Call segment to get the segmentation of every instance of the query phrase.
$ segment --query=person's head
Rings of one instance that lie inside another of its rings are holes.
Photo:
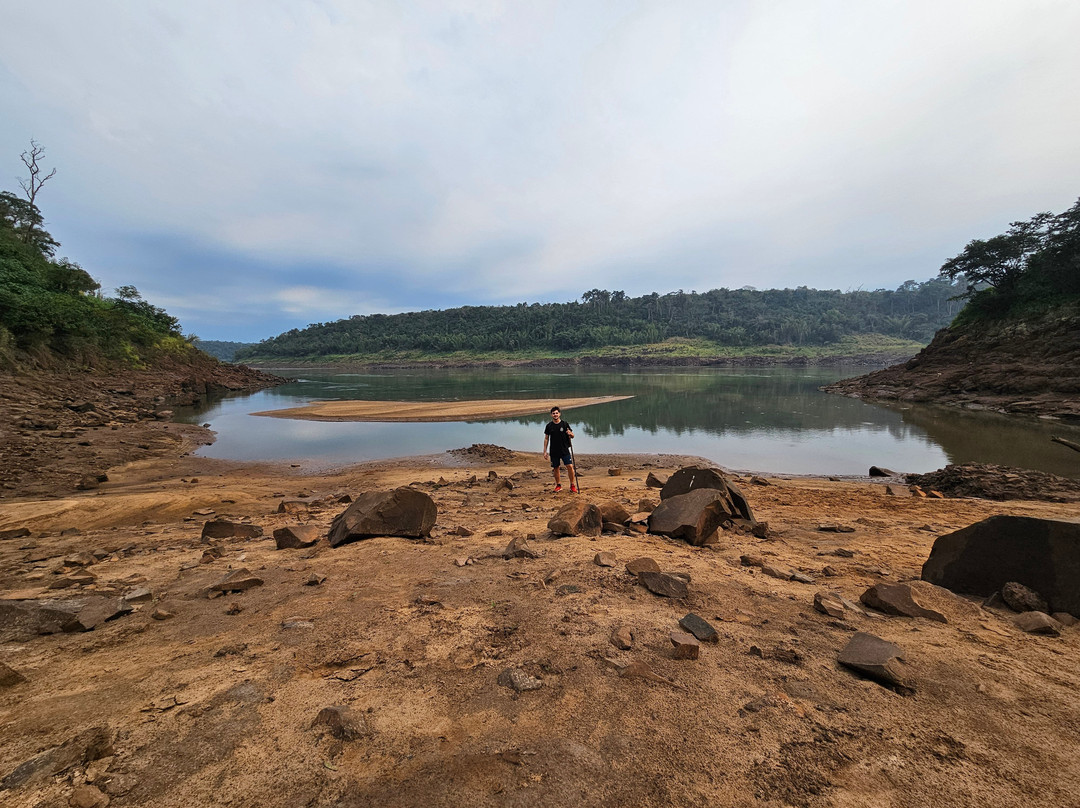
[[[551,408],[550,412],[553,420],[557,422],[561,419],[561,413],[560,409],[556,406]]]

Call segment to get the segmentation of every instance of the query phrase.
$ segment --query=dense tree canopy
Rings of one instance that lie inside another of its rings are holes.
[[[969,242],[963,251],[942,266],[940,275],[950,280],[965,278],[970,285],[967,294],[972,303],[965,311],[965,318],[998,316],[1029,307],[1044,307],[1080,296],[1080,199],[1069,210],[1057,215],[1047,212],[1037,214],[1027,221],[1013,222],[1006,233],[985,240],[979,239]]]
[[[171,346],[179,349],[184,344],[178,321],[163,310],[143,300],[134,287],[123,287],[113,299],[99,294],[100,285],[74,261],[53,258],[58,244],[44,228],[44,221],[37,206],[8,192],[0,192],[0,364],[13,364],[16,352],[43,357],[53,355],[86,363],[113,359],[138,364],[148,352]]]
[[[682,291],[628,298],[624,292],[595,289],[585,292],[579,302],[472,307],[391,315],[376,314],[294,329],[236,354],[238,359],[255,356],[281,358],[328,355],[371,355],[379,352],[414,350],[432,353],[463,351],[576,351],[611,346],[632,346],[658,343],[671,338],[702,339],[721,345],[741,348],[770,345],[829,345],[851,334],[877,333],[925,342],[952,319],[961,307],[956,298],[963,284],[939,278],[920,283],[910,280],[894,291],[824,291],[802,287],[782,290],[716,289],[703,293]]]

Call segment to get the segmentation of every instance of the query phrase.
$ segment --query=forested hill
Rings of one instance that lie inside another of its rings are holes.
[[[578,302],[467,307],[389,315],[367,315],[295,329],[237,352],[236,360],[272,360],[342,356],[376,359],[403,352],[431,355],[471,352],[568,354],[611,346],[647,346],[675,338],[704,341],[721,349],[752,349],[759,346],[829,346],[856,335],[879,334],[926,344],[937,330],[949,324],[963,305],[956,299],[967,287],[963,281],[938,278],[921,283],[908,281],[895,290],[857,291],[816,290],[804,287],[784,290],[716,289],[703,293],[678,291],[630,298],[620,291],[590,290]]]

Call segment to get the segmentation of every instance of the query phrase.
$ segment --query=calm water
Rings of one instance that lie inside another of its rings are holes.
[[[185,421],[210,424],[219,437],[198,454],[225,459],[292,461],[308,466],[332,466],[367,460],[435,453],[483,442],[536,453],[542,449],[545,415],[453,423],[361,423],[298,421],[250,416],[251,412],[297,406],[315,400],[350,399],[395,400],[468,400],[494,398],[536,398],[558,403],[561,397],[632,395],[632,399],[565,411],[564,417],[574,428],[576,453],[664,452],[702,456],[728,469],[801,474],[864,475],[872,464],[906,472],[926,472],[954,463],[977,461],[1037,469],[1080,478],[1080,454],[1049,441],[1054,434],[1080,443],[1080,429],[1047,422],[921,406],[883,406],[819,392],[820,385],[865,372],[865,368],[701,368],[627,369],[516,369],[417,370],[344,373],[306,369],[279,373],[300,376],[296,382],[247,396],[232,397],[182,417]]]

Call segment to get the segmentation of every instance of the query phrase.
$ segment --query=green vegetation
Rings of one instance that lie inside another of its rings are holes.
[[[236,352],[240,349],[251,347],[254,343],[212,340],[204,340],[195,338],[192,343],[200,350],[220,360],[227,362],[233,361]]]
[[[1069,210],[1057,215],[1047,212],[1037,214],[1027,221],[1013,222],[1007,232],[989,239],[971,241],[962,253],[946,262],[941,268],[940,276],[953,282],[962,276],[969,284],[965,297],[971,300],[962,313],[961,322],[996,319],[1008,316],[1024,316],[1080,298],[1080,199]]]
[[[22,183],[29,199],[23,199],[7,191],[0,192],[0,366],[12,367],[26,360],[47,364],[58,360],[91,366],[116,361],[132,366],[142,366],[151,356],[184,354],[194,350],[183,337],[177,320],[143,299],[133,286],[119,287],[115,299],[100,295],[100,285],[75,262],[53,256],[59,245],[44,228],[41,213],[32,200],[52,174],[42,177],[35,161],[43,152],[35,143],[31,163],[24,153],[24,162],[31,171],[31,179]]]
[[[964,284],[939,278],[920,283],[910,280],[895,290],[839,292],[801,288],[780,290],[718,289],[703,293],[681,291],[630,298],[620,291],[590,290],[579,302],[472,307],[389,315],[367,315],[295,329],[238,352],[235,358],[277,361],[313,360],[394,361],[430,359],[471,361],[502,358],[621,357],[658,358],[740,356],[816,356],[890,351],[914,353],[953,318],[962,306],[956,299]],[[864,351],[861,346],[876,340],[889,342],[890,347]]]

